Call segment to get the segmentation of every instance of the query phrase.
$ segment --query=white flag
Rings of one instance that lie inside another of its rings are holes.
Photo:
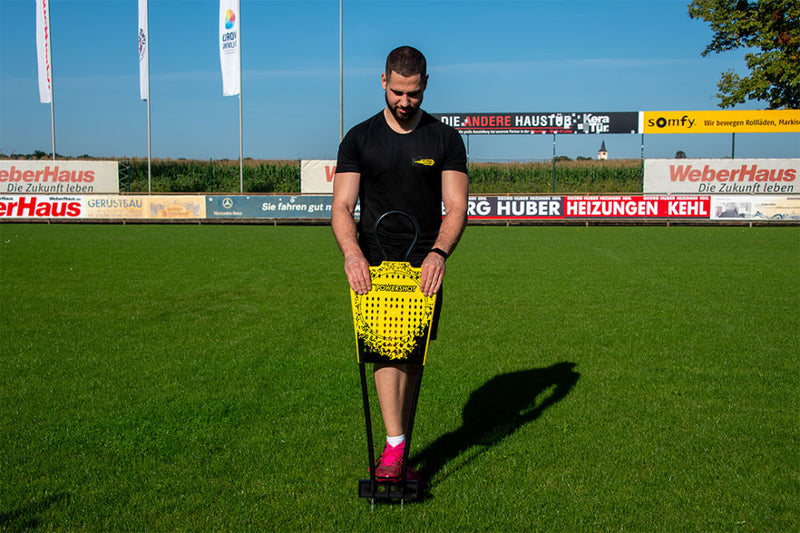
[[[138,45],[139,59],[140,89],[140,96],[141,100],[149,100],[149,52],[148,15],[148,0],[139,0],[138,5]]]
[[[223,96],[232,96],[240,94],[241,68],[241,55],[239,4],[239,0],[220,0],[219,40],[221,68],[223,81]]]
[[[36,4],[36,35],[38,70],[38,79],[40,99],[41,103],[52,103],[52,77],[50,27],[49,0],[35,0]]]

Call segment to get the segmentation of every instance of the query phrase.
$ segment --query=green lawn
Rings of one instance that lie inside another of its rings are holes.
[[[800,227],[470,227],[448,265],[445,307],[438,339],[429,351],[412,450],[413,461],[430,479],[428,495],[422,503],[371,506],[356,496],[357,479],[367,476],[366,444],[348,294],[339,254],[329,228],[287,226],[1,224],[0,233],[0,530],[186,531],[791,531],[800,523],[800,335]]]

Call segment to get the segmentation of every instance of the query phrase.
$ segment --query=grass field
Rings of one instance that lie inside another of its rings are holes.
[[[800,520],[800,336],[800,227],[470,227],[450,261],[440,337],[429,351],[412,453],[414,462],[430,479],[428,496],[422,503],[371,506],[356,497],[357,479],[366,475],[366,449],[348,294],[339,254],[328,227],[2,224],[0,228],[0,530],[311,531],[796,531]]]

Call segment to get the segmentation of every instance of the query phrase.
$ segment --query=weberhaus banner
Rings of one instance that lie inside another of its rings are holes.
[[[644,163],[644,193],[649,194],[795,194],[800,193],[798,178],[800,171],[800,159],[646,159]]]
[[[119,193],[118,161],[94,161],[72,160],[68,161],[50,160],[35,161],[13,160],[0,161],[0,193],[29,194],[78,194]]]

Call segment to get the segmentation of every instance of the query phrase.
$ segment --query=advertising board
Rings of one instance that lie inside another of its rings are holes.
[[[717,195],[712,196],[711,215],[712,220],[729,221],[739,220],[764,221],[800,222],[800,196],[775,196],[771,195],[735,196],[726,196]]]
[[[800,159],[646,159],[644,163],[644,193],[649,194],[800,194]]]
[[[746,221],[766,221],[800,223],[800,195],[602,195],[541,196],[533,195],[491,196],[474,196],[468,198],[468,218],[470,222],[491,221],[602,221],[691,220]],[[137,195],[0,195],[0,220],[26,219],[115,221],[124,220],[157,222],[161,220],[227,220],[279,219],[287,222],[313,219],[326,224],[331,218],[332,195],[295,196],[287,195],[240,196],[164,195],[155,196]],[[358,205],[354,217],[360,215]]]
[[[45,218],[76,219],[82,217],[83,211],[83,196],[42,195],[0,195],[0,218],[8,219],[29,218]]]
[[[1,160],[0,165],[0,194],[78,194],[119,193],[119,182],[118,161],[94,161],[74,160],[66,161],[38,160],[34,161],[22,160]]]
[[[693,218],[708,219],[711,212],[709,196],[647,196],[617,195],[615,196],[552,196],[548,197],[536,196],[470,196],[468,207],[468,219],[473,220],[531,220],[583,218],[604,219],[620,218],[625,219],[642,218]]]
[[[328,195],[312,195],[308,196],[286,195],[241,196],[231,195],[227,196],[206,196],[206,211],[208,218],[258,219],[263,218],[329,219],[331,215],[332,196]]]
[[[152,220],[165,219],[181,220],[186,219],[206,219],[204,196],[180,195],[166,196],[72,195],[0,195],[0,218],[11,219],[91,219],[104,220],[133,219],[148,219]]]
[[[739,132],[760,133],[777,133],[796,132],[800,131],[800,110],[715,110],[711,111],[641,111],[642,119],[639,130],[641,134],[649,134],[722,133],[735,133]]]
[[[439,120],[453,127],[463,134],[675,134],[698,133],[734,133],[738,132],[771,133],[800,132],[800,110],[714,110],[710,111],[643,111],[621,112],[521,112],[499,113],[431,113]]]
[[[336,170],[336,160],[302,160],[300,168],[301,172],[301,194],[333,194],[333,181]]]
[[[637,133],[639,118],[639,112],[540,112],[518,113],[451,113],[431,114],[437,119],[451,126],[463,134],[592,134]]]

